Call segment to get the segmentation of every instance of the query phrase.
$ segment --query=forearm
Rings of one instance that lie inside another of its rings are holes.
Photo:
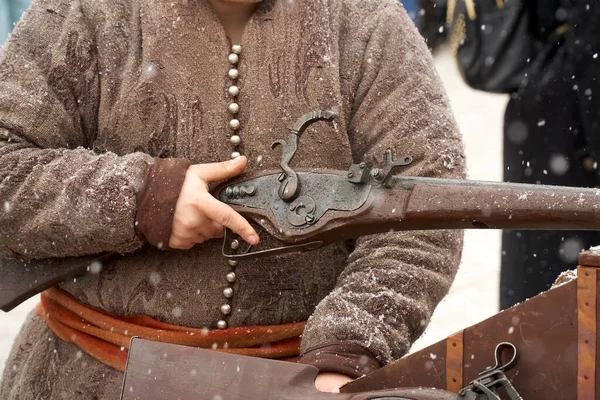
[[[320,343],[351,342],[366,348],[381,366],[400,357],[406,353],[414,341],[422,334],[436,306],[447,292],[455,275],[459,261],[462,242],[462,231],[418,231],[414,232],[400,232],[369,236],[361,238],[352,254],[335,290],[320,303],[308,324],[303,337],[303,353]],[[374,368],[367,356],[357,358],[370,369]],[[359,371],[364,367],[355,363]],[[361,352],[350,351],[357,354]]]
[[[450,178],[464,178],[465,163],[461,139],[442,86],[426,46],[406,14],[397,2],[383,1],[361,23],[360,27],[368,27],[368,41],[355,40],[344,47],[350,49],[364,43],[362,51],[348,51],[341,59],[342,66],[350,70],[358,61],[362,67],[344,89],[351,93],[349,135],[355,162],[362,161],[382,166],[387,148],[397,157],[407,155],[413,158],[412,164],[401,171],[402,175]],[[435,307],[448,291],[457,270],[462,246],[462,232],[456,231],[393,232],[359,238],[334,290],[319,304],[308,323],[303,338],[302,353],[310,353],[311,349],[332,342],[352,344],[352,348],[342,364],[361,366],[351,359],[365,349],[370,353],[357,359],[373,368],[401,357],[424,330]],[[348,29],[349,35],[354,35],[355,29]]]
[[[0,144],[0,197],[4,200],[3,211],[0,215],[0,254],[7,256],[20,256],[31,258],[74,256],[99,253],[106,251],[129,252],[141,247],[144,241],[135,234],[136,196],[142,186],[145,168],[152,162],[151,157],[141,153],[137,153],[121,157],[111,153],[98,154],[86,149],[40,149],[7,134]]]

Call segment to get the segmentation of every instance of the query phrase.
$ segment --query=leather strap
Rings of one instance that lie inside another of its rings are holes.
[[[596,352],[596,332],[597,328],[596,313],[596,306],[597,269],[592,267],[578,266],[577,290],[578,318],[578,363],[577,386],[577,400],[595,400]]]
[[[463,378],[463,332],[465,331],[460,331],[452,335],[447,338],[446,361],[446,390],[457,393],[464,387]]]
[[[201,348],[212,349],[221,352],[258,357],[289,360],[299,355],[300,338],[306,322],[267,326],[254,326],[236,327],[220,330],[206,330],[169,324],[154,319],[147,316],[121,316],[110,314],[86,305],[58,287],[53,287],[43,292],[40,297],[41,301],[36,308],[38,315],[44,319],[48,326],[61,340],[74,344],[99,361],[120,371],[125,371],[128,351],[131,339],[134,336],[150,340]]]

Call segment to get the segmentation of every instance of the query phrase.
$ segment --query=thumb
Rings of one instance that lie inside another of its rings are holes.
[[[247,164],[247,158],[244,156],[239,156],[234,159],[227,161],[215,163],[200,164],[196,165],[196,172],[201,179],[208,183],[222,181],[236,176],[243,172]]]

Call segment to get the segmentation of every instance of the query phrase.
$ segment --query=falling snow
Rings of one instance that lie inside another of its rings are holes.
[[[424,336],[413,346],[413,350],[438,341],[459,330],[482,320],[493,314],[497,308],[498,276],[500,253],[500,232],[492,230],[486,231],[466,231],[463,259],[457,278],[448,295],[437,308]],[[442,49],[436,56],[436,62],[452,103],[453,108],[465,140],[470,179],[500,180],[502,172],[500,149],[501,128],[507,96],[477,92],[466,87],[456,69],[454,60],[449,51]],[[28,301],[11,312],[0,314],[0,324],[3,328],[0,332],[0,370],[7,357],[12,341],[17,334],[20,326],[33,306],[40,300],[36,297]],[[154,285],[160,285],[160,275],[151,275],[149,282]],[[145,72],[149,78],[160,71],[150,69]],[[263,160],[262,155],[254,159],[260,164]],[[473,305],[472,298],[478,298],[477,303]]]

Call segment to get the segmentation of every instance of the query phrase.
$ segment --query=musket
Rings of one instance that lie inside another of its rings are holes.
[[[282,146],[281,171],[261,172],[250,175],[244,175],[221,184],[213,192],[216,197],[249,219],[259,223],[266,232],[286,246],[251,252],[232,253],[227,245],[231,239],[231,232],[226,230],[223,251],[224,257],[242,259],[299,251],[313,250],[337,241],[377,233],[398,230],[461,229],[600,230],[600,189],[492,182],[405,176],[392,174],[397,169],[412,164],[412,156],[402,156],[394,160],[391,150],[386,150],[384,166],[372,168],[364,163],[350,165],[349,171],[315,170],[296,170],[289,165],[297,149],[300,136],[309,125],[320,120],[332,121],[336,114],[330,111],[316,111],[303,116],[285,139],[273,144]]]
[[[393,157],[391,150],[386,151],[384,165],[375,167],[362,163],[351,165],[348,171],[305,169],[295,169],[290,164],[298,148],[300,138],[308,126],[317,121],[332,121],[337,115],[331,111],[314,111],[301,117],[285,138],[272,145],[282,147],[281,170],[248,173],[222,183],[210,190],[212,194],[248,219],[260,225],[261,229],[282,243],[281,247],[265,249],[251,247],[231,251],[232,232],[225,228],[222,256],[232,259],[242,259],[313,250],[341,240],[395,230],[466,229],[600,230],[600,189],[520,184],[404,176],[396,174],[398,169],[412,164],[412,156]],[[0,259],[0,309],[8,311],[26,299],[60,282],[98,269],[93,267],[121,255],[111,253],[81,259],[27,261]]]

